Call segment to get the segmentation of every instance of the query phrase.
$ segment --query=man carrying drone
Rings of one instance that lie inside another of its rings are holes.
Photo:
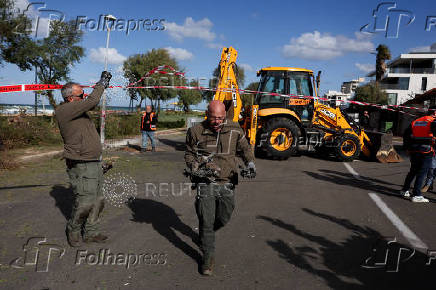
[[[241,171],[242,177],[254,178],[256,174],[253,152],[242,130],[239,125],[226,118],[225,106],[222,102],[215,100],[210,102],[207,112],[207,119],[201,123],[194,126],[187,131],[185,159],[192,182],[197,186],[197,193],[195,207],[199,222],[200,247],[203,253],[203,258],[201,269],[203,275],[212,275],[214,263],[215,241],[215,232],[222,227],[229,221],[234,208],[234,191],[238,176],[237,155],[241,156],[247,168]]]

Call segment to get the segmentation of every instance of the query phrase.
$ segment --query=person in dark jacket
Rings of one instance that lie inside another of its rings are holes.
[[[364,111],[363,115],[360,118],[360,119],[359,123],[361,127],[362,127],[366,130],[371,130],[370,123],[370,117],[368,111]]]
[[[403,187],[400,193],[407,198],[411,197],[412,202],[428,202],[430,201],[422,196],[421,188],[422,188],[429,171],[432,168],[433,160],[435,156],[435,140],[434,136],[436,136],[436,111],[429,111],[430,115],[425,116],[417,119],[407,128],[403,137],[403,142],[410,155],[411,166],[409,172],[406,177]],[[414,178],[415,180],[414,187],[412,193],[412,197],[409,189]]]
[[[250,173],[250,178],[254,178],[256,174],[256,168],[254,162],[254,154],[239,124],[226,119],[226,113],[224,104],[217,100],[212,100],[208,107],[206,120],[188,129],[186,140],[185,163],[192,172],[198,172],[202,168],[214,174],[203,180],[191,180],[196,184],[197,192],[195,207],[199,223],[200,248],[203,253],[203,258],[201,266],[201,273],[208,276],[212,275],[214,265],[215,241],[215,233],[229,222],[235,206],[235,199],[234,195],[238,174],[238,165],[237,158],[241,157]]]
[[[146,111],[141,118],[141,123],[142,141],[141,152],[146,152],[148,138],[150,139],[152,147],[152,152],[155,152],[155,138],[154,134],[157,129],[158,118],[156,113],[152,111],[152,107],[150,106],[146,106]]]
[[[93,122],[88,114],[99,102],[105,88],[107,88],[112,75],[108,72],[102,72],[100,81],[96,84],[91,94],[86,99],[82,88],[79,83],[70,82],[64,85],[61,92],[64,99],[64,103],[58,106],[55,111],[55,115],[64,143],[64,150],[63,155],[66,161],[67,171],[71,184],[75,199],[71,215],[66,227],[66,231],[68,243],[73,247],[80,247],[81,233],[83,229],[83,241],[88,243],[93,241],[98,243],[106,241],[107,237],[99,232],[98,227],[101,212],[104,206],[104,199],[101,192],[102,180],[102,172],[101,159],[102,147],[100,141],[100,137]]]

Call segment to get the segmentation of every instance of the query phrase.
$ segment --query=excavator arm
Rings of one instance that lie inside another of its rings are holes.
[[[240,96],[239,90],[236,77],[236,64],[237,52],[232,46],[227,48],[223,48],[219,65],[219,73],[220,73],[215,95],[213,100],[218,100],[224,103],[226,107],[227,115],[228,119],[232,119],[234,122],[238,122],[240,113],[242,108],[242,102]]]

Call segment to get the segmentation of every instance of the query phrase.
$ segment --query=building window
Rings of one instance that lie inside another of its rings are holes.
[[[389,93],[387,94],[388,96],[388,105],[397,105],[397,93]]]
[[[400,77],[398,81],[399,90],[408,90],[409,88],[409,79],[411,78],[405,77]]]
[[[424,91],[428,90],[427,89],[427,77],[423,77],[422,80],[421,90]]]

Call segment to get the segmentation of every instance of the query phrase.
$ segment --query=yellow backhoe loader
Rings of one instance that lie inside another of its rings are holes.
[[[235,74],[237,53],[233,47],[223,48],[219,65],[220,75],[214,99],[222,101],[226,106],[228,119],[239,122],[254,149],[259,153],[264,153],[273,158],[285,159],[297,153],[301,148],[310,146],[322,154],[334,154],[340,161],[351,161],[358,158],[361,154],[369,158],[375,158],[381,162],[398,162],[402,160],[392,147],[392,136],[381,133],[373,133],[369,136],[345,113],[338,107],[333,108],[320,102],[318,98],[318,91],[320,80],[320,71],[316,78],[311,70],[301,68],[283,67],[269,67],[261,69],[258,73],[260,81],[253,105],[247,106],[242,113],[242,103]]]

